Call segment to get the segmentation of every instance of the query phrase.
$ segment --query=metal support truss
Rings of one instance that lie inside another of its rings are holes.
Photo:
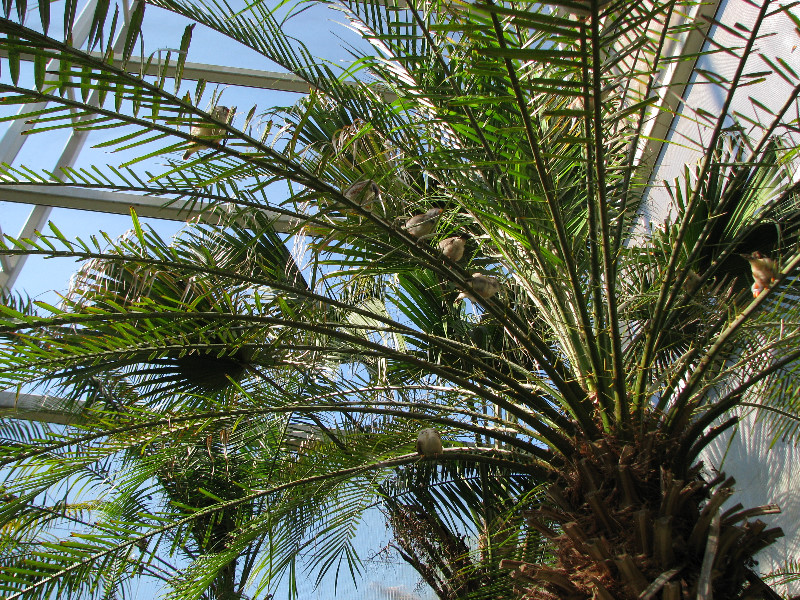
[[[637,176],[650,184],[653,173],[665,147],[668,133],[673,124],[680,116],[680,107],[685,98],[700,53],[704,48],[708,35],[708,30],[715,19],[722,4],[722,0],[708,0],[697,7],[696,13],[692,16],[676,15],[676,19],[692,22],[697,26],[688,31],[684,40],[673,40],[671,51],[666,49],[664,53],[670,56],[686,55],[695,57],[691,59],[673,61],[657,85],[659,100],[653,106],[651,113],[653,117],[643,132],[644,143],[637,153],[637,164],[641,166]],[[700,24],[707,23],[707,27]]]
[[[0,186],[0,200],[35,205],[17,237],[33,239],[37,231],[44,227],[53,207],[119,214],[129,214],[132,206],[140,216],[184,221],[197,215],[206,206],[198,205],[191,210],[170,206],[162,199],[131,194],[115,193],[80,188],[68,189],[44,186]],[[212,83],[294,93],[309,93],[309,84],[296,75],[260,70],[187,62],[183,69],[183,80],[204,80]],[[18,119],[0,141],[0,162],[12,164],[27,137],[22,133],[30,127]],[[0,289],[10,289],[20,274],[26,257],[0,257]],[[86,132],[73,132],[54,170],[73,164],[86,138]],[[138,58],[132,56],[127,65],[132,72],[175,77],[176,65],[168,65],[162,74],[160,65],[150,62],[144,63]],[[88,24],[95,8],[92,2],[81,15],[75,28],[75,44],[79,45],[88,33]],[[275,216],[274,226],[277,232],[287,232],[290,223],[288,218]],[[390,102],[394,97],[387,91],[383,96]],[[32,55],[21,54],[22,60],[32,60]],[[356,86],[358,82],[346,82]]]
[[[12,164],[22,147],[28,136],[23,135],[31,126],[23,119],[16,119],[0,141],[0,163]],[[88,132],[73,129],[67,142],[55,166],[52,171],[56,172],[65,167],[70,167],[74,164],[88,137]],[[35,205],[18,235],[19,238],[35,238],[37,231],[44,227],[52,209],[50,205]],[[92,0],[85,7],[78,18],[72,31],[73,43],[79,47],[87,40],[95,10],[96,0]],[[2,264],[3,269],[0,273],[0,290],[12,288],[27,258],[26,255],[7,257]],[[120,51],[125,41],[132,8],[124,1],[124,22],[114,43],[114,51]],[[20,108],[20,113],[41,110],[46,107],[46,103],[38,103],[34,105],[27,105]],[[93,105],[98,103],[98,94],[95,90],[88,98],[88,104]],[[48,65],[48,70],[58,70],[58,60],[52,60]],[[134,0],[134,4],[144,0]],[[4,200],[1,193],[0,200]]]
[[[64,400],[46,395],[28,394],[19,394],[0,390],[0,417],[9,417],[27,420],[61,424],[78,424],[82,419],[81,414],[85,405],[82,401],[68,402]]]

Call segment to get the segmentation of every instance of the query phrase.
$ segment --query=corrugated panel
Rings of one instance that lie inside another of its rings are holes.
[[[800,467],[800,447],[778,440],[772,447],[773,434],[767,421],[759,418],[756,411],[749,411],[740,422],[738,435],[729,433],[714,442],[707,448],[702,457],[707,466],[711,465],[736,479],[735,493],[725,506],[739,502],[746,508],[775,503],[780,507],[782,513],[760,517],[770,527],[781,526],[785,535],[774,544],[757,555],[760,572],[768,573],[783,566],[789,560],[800,560]],[[794,594],[800,593],[800,583],[794,583],[784,591]]]
[[[786,536],[758,555],[760,572],[767,573],[784,565],[787,560],[800,560],[800,468],[800,448],[781,441],[775,443],[768,423],[751,411],[744,416],[736,436],[730,433],[713,442],[702,457],[708,467],[713,467],[736,479],[735,494],[728,504],[740,502],[747,508],[773,503],[780,505],[781,514],[761,517],[770,527],[780,526]],[[639,215],[642,228],[647,232],[649,223],[659,224],[675,215],[662,181],[672,182],[683,174],[686,166],[693,167],[703,158],[702,151],[690,140],[700,140],[705,144],[713,132],[712,124],[693,118],[677,118],[673,122],[666,140],[673,143],[663,148],[655,169],[645,205]],[[767,19],[762,29],[764,35],[758,42],[747,63],[744,73],[772,70],[758,54],[762,53],[772,60],[779,57],[800,73],[800,38],[790,18],[779,14]],[[773,75],[764,83],[750,87],[739,87],[730,109],[759,122],[770,123],[770,114],[752,102],[751,97],[775,110],[789,99],[792,85],[777,75]],[[685,115],[693,115],[687,106],[701,107],[715,116],[721,114],[727,91],[696,74],[692,78],[679,113]],[[760,8],[742,0],[727,0],[721,4],[717,19],[729,27],[753,23]],[[698,62],[698,67],[732,78],[736,70],[738,59],[724,52],[702,57]],[[710,33],[722,45],[742,45],[742,39],[716,25]],[[800,584],[794,584],[782,592],[800,594]],[[757,136],[758,130],[750,130],[751,134]],[[796,107],[790,115],[797,115]]]
[[[662,182],[672,182],[683,173],[686,165],[695,166],[704,155],[695,141],[707,142],[713,132],[713,125],[697,117],[688,107],[700,107],[714,116],[721,114],[727,91],[696,73],[692,78],[679,113],[690,118],[675,118],[666,139],[670,142],[663,149],[652,178],[652,186],[640,216],[642,223],[661,224],[674,212]],[[759,54],[763,54],[774,61],[779,58],[785,61],[800,74],[800,38],[791,20],[782,13],[767,18],[761,30],[763,34],[747,62],[744,73],[752,73],[772,70]],[[753,86],[739,86],[731,106],[731,112],[740,113],[754,120],[769,123],[770,115],[752,102],[751,97],[769,107],[776,109],[785,103],[793,86],[778,75],[771,75],[766,82]],[[736,29],[737,24],[752,24],[759,12],[758,8],[743,0],[727,0],[721,4],[717,18],[726,26]],[[697,68],[718,73],[727,78],[734,77],[738,60],[727,53],[716,53],[699,58]],[[724,46],[741,46],[744,41],[717,25],[710,32],[714,39]]]

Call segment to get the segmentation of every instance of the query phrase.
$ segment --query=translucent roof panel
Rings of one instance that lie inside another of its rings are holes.
[[[704,155],[698,148],[697,140],[708,141],[713,133],[713,122],[723,110],[727,95],[727,83],[708,78],[705,73],[718,73],[730,82],[737,76],[737,58],[723,52],[715,52],[716,44],[736,46],[744,45],[740,33],[753,25],[761,7],[745,0],[726,0],[720,3],[716,21],[709,33],[714,42],[704,44],[705,55],[700,57],[688,83],[676,118],[672,119],[665,139],[669,142],[660,149],[644,208],[640,215],[642,231],[675,219],[676,209],[665,185],[671,185],[689,169],[692,173]],[[754,506],[777,502],[782,512],[769,521],[783,528],[785,536],[758,556],[764,571],[780,568],[788,558],[800,554],[800,506],[793,490],[797,490],[796,447],[778,440],[771,446],[769,427],[752,412],[741,424],[742,435],[733,437],[726,435],[712,444],[705,456],[707,462],[737,480],[737,501],[748,502]],[[761,29],[762,34],[749,56],[728,112],[736,117],[736,124],[755,138],[761,137],[780,111],[785,109],[790,120],[798,118],[800,109],[796,101],[787,102],[796,95],[794,85],[776,73],[763,75],[778,65],[788,73],[800,71],[800,37],[794,23],[786,14],[776,13],[766,19]],[[797,129],[778,128],[774,133],[795,145],[800,139]],[[735,136],[734,120],[730,117],[726,124],[729,128],[729,137]]]
[[[241,123],[245,113],[254,108],[257,115],[273,106],[292,106],[308,88],[293,77],[282,76],[286,70],[253,50],[244,47],[202,25],[197,25],[193,30],[184,79],[178,95],[195,94],[198,77],[207,82],[202,108],[207,108],[210,101],[237,108],[234,120]],[[119,168],[139,153],[142,149],[109,153],[101,144],[119,135],[115,129],[78,135],[63,129],[33,136],[20,136],[18,128],[9,132],[9,123],[3,123],[0,132],[6,130],[7,136],[0,141],[0,161],[53,170],[66,166],[80,169],[106,165]],[[62,212],[60,220],[74,235],[87,236],[102,229],[114,237],[124,231],[126,219],[103,217],[101,211],[123,213],[132,199],[120,197],[121,206],[102,205],[109,196],[87,190],[85,204],[69,198],[33,196],[28,200],[22,191],[4,197],[0,193],[0,229],[7,234],[25,237],[44,227],[51,214],[46,208],[33,208],[49,202],[51,206],[71,207],[81,205],[101,213],[83,212],[72,215]],[[345,24],[342,12],[318,4],[283,23],[284,31],[300,33],[308,43],[308,50],[337,69],[351,62],[345,44],[364,44]],[[175,63],[178,43],[189,20],[157,7],[147,6],[143,23],[144,46],[137,45],[130,68],[136,68],[143,63],[170,60]],[[64,290],[72,268],[31,259],[39,276],[30,273],[17,287],[36,297],[47,289]],[[0,274],[0,287],[15,282],[22,272],[21,261],[10,259],[3,262]],[[73,31],[75,37],[85,34],[93,12],[92,5],[83,6]],[[137,169],[166,170],[162,158],[137,163]],[[33,74],[31,62],[22,62],[20,79],[32,81]],[[186,220],[190,216],[177,214],[172,211],[164,218]],[[166,233],[176,229],[176,225],[158,225],[159,231]],[[149,205],[157,204],[157,199],[150,199]],[[20,205],[10,205],[9,200]]]
[[[706,144],[713,132],[713,122],[722,111],[727,94],[727,82],[736,78],[738,61],[736,57],[716,50],[718,46],[743,46],[740,30],[748,29],[759,14],[759,7],[745,0],[726,0],[721,2],[717,16],[718,24],[712,25],[709,34],[715,43],[704,45],[704,55],[699,58],[690,78],[678,110],[678,116],[672,120],[665,139],[670,143],[663,146],[656,141],[657,147],[662,148],[652,178],[646,206],[642,216],[643,222],[662,223],[670,218],[674,210],[669,195],[663,186],[664,182],[671,184],[685,173],[685,169],[697,165],[703,156],[698,140]],[[794,85],[775,72],[765,75],[775,65],[785,64],[785,68],[800,72],[800,38],[791,19],[785,13],[776,13],[765,20],[761,29],[762,34],[742,71],[739,85],[728,110],[748,134],[755,136],[763,135],[765,125],[771,123],[780,109],[788,110],[788,115],[798,117],[797,103],[785,106],[788,99],[793,96]],[[780,127],[775,133],[780,136],[790,137],[796,144],[798,133]],[[704,73],[719,73],[725,80],[711,79]],[[734,126],[734,120],[729,118],[727,125]]]

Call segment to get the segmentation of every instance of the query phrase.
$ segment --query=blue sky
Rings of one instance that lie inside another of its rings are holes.
[[[357,588],[353,585],[348,572],[343,572],[336,587],[334,573],[330,574],[317,589],[312,578],[300,582],[300,598],[307,599],[347,598],[356,599],[428,600],[434,597],[430,590],[418,587],[418,577],[396,554],[388,555],[382,551],[389,542],[390,534],[379,511],[369,510],[357,534],[357,544],[365,561],[365,573]],[[286,24],[285,30],[306,42],[312,53],[336,64],[348,64],[348,53],[340,47],[343,39],[350,43],[360,43],[354,33],[342,25],[344,14],[316,6]],[[196,26],[187,61],[272,71],[282,71],[278,66],[253,51],[244,48],[201,26]],[[73,260],[32,257],[27,262],[15,286],[15,290],[50,303],[57,303],[60,294],[65,293],[77,265]],[[50,218],[68,238],[81,237],[85,239],[102,230],[114,238],[131,228],[130,217],[54,208]],[[148,5],[144,23],[145,54],[177,47],[187,21],[160,9]],[[27,140],[14,164],[39,169],[52,169],[67,139],[65,131],[34,135]],[[238,107],[240,114],[256,103],[261,110],[277,105],[289,105],[300,99],[298,94],[232,87],[221,89],[222,104]],[[119,166],[131,155],[124,153],[112,154],[101,148],[92,147],[115,134],[92,133],[75,164],[78,168],[94,164]],[[0,226],[5,234],[16,236],[32,208],[26,205],[3,202],[0,195]],[[169,239],[184,223],[143,219],[163,237]],[[153,583],[144,580],[133,589],[133,598],[154,597],[158,592]],[[194,90],[195,82],[184,82],[182,90]],[[23,77],[31,77],[29,65],[23,65]],[[276,593],[276,598],[286,597],[285,586]],[[52,9],[54,16],[61,8],[57,2]],[[6,131],[6,124],[0,124],[0,132]],[[208,84],[206,97],[214,87]],[[53,19],[55,29],[60,19]]]
[[[323,7],[315,7],[286,22],[285,31],[302,39],[312,53],[336,64],[348,64],[347,53],[341,47],[341,38],[350,43],[358,43],[355,34],[343,25],[343,14]],[[187,61],[281,72],[285,70],[262,56],[198,24],[195,28]],[[52,292],[64,292],[76,265],[72,260],[50,260],[34,257],[28,260],[14,289],[53,303],[57,298]],[[86,237],[101,230],[115,237],[131,228],[130,217],[55,208],[50,218],[67,237]],[[145,56],[178,47],[185,27],[189,21],[159,8],[147,6],[143,25]],[[301,97],[297,94],[248,88],[225,87],[207,84],[205,97],[209,100],[214,89],[221,93],[221,104],[238,107],[239,124],[252,105],[257,105],[259,112],[274,106],[291,105]],[[65,131],[36,134],[26,142],[14,163],[37,169],[53,169],[68,136]],[[92,132],[74,167],[111,164],[118,167],[137,152],[111,153],[95,145],[116,135],[115,130],[106,133]],[[0,194],[0,226],[5,234],[17,236],[31,209],[29,205],[3,202]],[[168,238],[181,227],[181,223],[144,219],[163,237]],[[181,94],[195,89],[195,82],[184,81]],[[21,77],[32,77],[30,65],[23,63]],[[12,114],[8,109],[0,109],[0,115]],[[148,163],[144,163],[136,168],[141,172]],[[8,124],[2,123],[0,132],[4,132]],[[52,10],[55,15],[59,9],[57,3]],[[53,19],[55,29],[59,20]]]

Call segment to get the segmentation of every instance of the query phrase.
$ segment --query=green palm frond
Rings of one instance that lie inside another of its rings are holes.
[[[4,390],[48,391],[72,402],[79,419],[66,428],[9,424],[2,429],[8,500],[0,508],[0,522],[10,534],[0,550],[1,586],[11,599],[70,593],[97,598],[126,594],[138,576],[167,581],[166,598],[231,598],[273,593],[282,576],[296,595],[297,577],[360,576],[362,565],[354,537],[366,511],[380,503],[395,536],[395,548],[442,597],[639,597],[649,585],[691,595],[704,586],[735,599],[756,591],[750,555],[779,532],[745,524],[740,513],[713,516],[734,485],[723,477],[705,477],[696,463],[706,445],[733,427],[742,411],[759,405],[777,437],[797,436],[797,197],[793,111],[800,80],[785,60],[769,58],[758,44],[775,19],[792,19],[791,6],[763,2],[730,41],[683,52],[679,41],[706,34],[705,8],[696,1],[622,2],[331,2],[365,43],[347,47],[353,62],[340,68],[317,58],[283,26],[313,5],[255,2],[243,8],[220,1],[154,0],[153,4],[227,36],[308,83],[309,95],[290,106],[217,112],[223,97],[200,82],[187,95],[181,74],[194,29],[185,28],[175,58],[145,57],[141,2],[124,26],[109,4],[99,3],[85,44],[50,36],[51,4],[26,17],[25,3],[9,4],[0,23],[0,46],[7,68],[0,100],[39,137],[64,130],[106,133],[100,148],[125,156],[123,165],[47,171],[38,166],[3,165],[1,185],[99,189],[151,196],[201,214],[168,242],[132,218],[132,230],[121,238],[68,239],[55,225],[37,239],[3,239],[2,254],[68,257],[82,264],[59,306],[8,297],[0,310],[0,384]],[[672,142],[699,152],[677,180],[663,182],[666,222],[641,225],[657,185],[649,146],[659,134],[652,124],[678,112],[700,133]],[[723,97],[720,113],[672,104],[671,69],[695,64],[693,84],[713,86]],[[754,299],[746,252],[773,256],[779,269]],[[774,75],[793,89],[785,104],[768,108],[751,91]],[[418,430],[435,426],[446,442],[440,457],[420,457],[413,449]],[[715,582],[700,569],[715,526],[725,541]],[[428,236],[419,237],[406,221],[435,207],[443,212]],[[441,253],[439,242],[463,233],[465,253],[457,262]],[[743,98],[764,112],[761,120],[735,108]],[[141,54],[148,76],[129,69],[134,51]],[[721,54],[735,66],[725,72],[708,65]],[[483,277],[497,278],[497,294],[480,291]],[[23,54],[33,60],[32,78],[19,74]],[[77,5],[67,1],[63,14],[67,33]],[[32,559],[21,550],[34,539],[43,546]],[[303,554],[314,556],[312,572],[301,575]],[[359,183],[375,197],[350,193]]]

